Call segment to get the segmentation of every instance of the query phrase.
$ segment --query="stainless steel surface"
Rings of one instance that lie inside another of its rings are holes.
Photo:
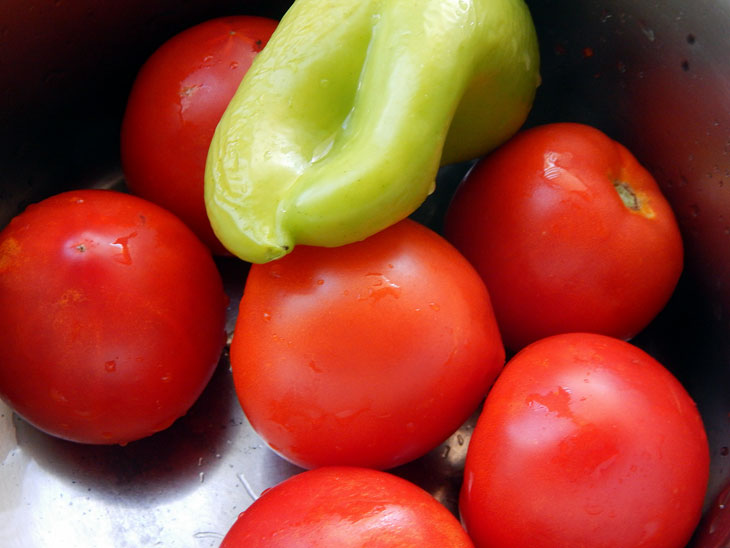
[[[529,0],[542,43],[543,83],[529,123],[570,120],[593,124],[628,145],[657,177],[678,214],[688,252],[688,270],[667,310],[635,341],[669,366],[692,392],[705,419],[712,447],[712,479],[708,494],[708,504],[730,477],[730,337],[730,55],[730,1],[658,1]],[[225,353],[215,376],[194,409],[167,431],[124,447],[83,446],[48,437],[0,406],[0,544],[3,548],[88,547],[216,547],[236,516],[262,491],[298,470],[270,451],[251,430],[235,398]],[[95,0],[5,0],[0,13],[0,227],[27,204],[62,189],[83,186],[118,186],[123,184],[118,166],[118,126],[127,92],[136,70],[157,45],[174,33],[204,18],[230,13],[282,14],[287,2],[131,0],[122,7]],[[473,419],[429,455],[395,471],[423,485],[455,512],[461,470]],[[466,166],[444,169],[436,193],[417,214],[437,228],[442,209]],[[229,260],[219,262],[232,300],[229,317],[230,332],[246,271],[245,265]]]

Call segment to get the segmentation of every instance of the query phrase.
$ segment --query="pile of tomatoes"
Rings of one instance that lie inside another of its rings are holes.
[[[250,267],[230,346],[232,376],[241,405],[254,430],[280,456],[308,470],[265,492],[232,526],[223,546],[373,546],[683,548],[700,518],[709,472],[709,452],[701,417],[681,383],[655,359],[628,342],[651,322],[670,299],[683,268],[682,241],[673,214],[652,177],[625,148],[594,128],[566,123],[529,128],[474,165],[456,191],[439,232],[409,218],[361,242],[337,248],[299,247],[280,260]],[[164,44],[141,69],[130,97],[121,133],[121,157],[129,192],[78,189],[50,197],[19,214],[0,234],[0,395],[21,416],[48,434],[87,444],[128,443],[166,428],[187,411],[208,383],[226,344],[225,313],[228,302],[215,260],[226,253],[208,224],[203,201],[203,168],[212,132],[243,74],[276,27],[276,21],[253,17],[231,17],[201,23]],[[418,458],[435,448],[477,411],[481,412],[468,450],[458,519],[424,490],[385,471]]]

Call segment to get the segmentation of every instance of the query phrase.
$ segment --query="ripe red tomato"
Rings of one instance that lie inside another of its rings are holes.
[[[325,467],[297,474],[268,490],[240,515],[223,540],[221,548],[320,548],[327,547],[350,548],[473,548],[473,544],[454,515],[423,489],[401,478],[385,472],[355,467]]]
[[[84,190],[61,193],[31,206],[13,219],[0,236],[0,396],[24,419],[52,435],[79,442],[99,444],[125,443],[164,429],[187,411],[209,381],[223,348],[226,299],[220,276],[209,251],[178,218],[147,200],[114,191]]]
[[[478,406],[504,363],[505,356],[485,286],[473,268],[449,243],[428,228],[407,219],[363,241],[336,248],[298,246],[292,253],[276,261],[250,267],[231,346],[233,376],[239,400],[252,426],[271,447],[285,458],[306,469],[326,465],[355,465],[386,469],[413,460],[435,447],[456,430]]]
[[[482,159],[467,175],[449,207],[445,223],[445,235],[473,263],[487,284],[506,348],[516,350],[544,336],[573,331],[596,332],[627,340],[637,334],[661,311],[673,292],[683,268],[683,245],[675,217],[654,179],[623,146],[596,129],[581,124],[557,123],[525,130],[492,154]]]
[[[730,544],[730,484],[725,484],[717,495],[707,510],[693,538],[691,548],[727,548]]]
[[[704,427],[692,399],[672,374],[646,353],[627,342],[601,335],[580,333],[551,336],[529,345],[510,360],[487,397],[468,447],[460,505],[462,520],[476,546],[522,548],[588,547],[595,548],[684,548],[700,518],[709,472],[709,449]]]
[[[216,125],[257,53],[264,47],[277,24],[276,20],[250,16],[233,16],[209,20],[181,32],[162,45],[143,65],[132,87],[121,128],[121,162],[128,186],[131,191],[170,210],[187,223],[216,254],[227,253],[212,231],[204,205],[204,170],[208,150]]]

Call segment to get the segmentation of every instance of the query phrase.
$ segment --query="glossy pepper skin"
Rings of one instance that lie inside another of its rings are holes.
[[[219,123],[210,148],[206,166],[205,197],[208,216],[219,239],[234,254],[249,262],[262,263],[281,257],[297,244],[335,246],[361,240],[411,214],[432,191],[439,166],[478,157],[509,139],[525,121],[539,84],[539,59],[537,39],[530,13],[522,0],[297,0],[284,16],[270,41],[253,63]]]

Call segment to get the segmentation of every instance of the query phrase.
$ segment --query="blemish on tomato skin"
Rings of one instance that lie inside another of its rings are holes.
[[[88,238],[81,239],[83,240],[74,241],[68,246],[70,250],[79,254],[83,254],[97,246],[99,246],[97,242]]]
[[[320,366],[312,359],[311,358],[307,364],[307,365],[311,370],[317,373],[321,373],[325,370]]]
[[[182,87],[179,92],[180,97],[190,97],[190,96],[195,94],[201,86],[198,84],[194,85],[193,85]]]
[[[62,306],[67,306],[71,304],[82,302],[87,300],[87,299],[84,293],[81,289],[73,288],[69,288],[64,291],[56,303],[57,305]]]
[[[14,237],[9,237],[0,242],[0,273],[10,269],[16,263],[21,251],[21,245]]]
[[[194,84],[181,87],[178,93],[180,99],[179,104],[180,107],[179,112],[183,125],[185,123],[184,116],[188,109],[195,104],[195,100],[194,96],[199,92],[203,85],[199,84]]]

